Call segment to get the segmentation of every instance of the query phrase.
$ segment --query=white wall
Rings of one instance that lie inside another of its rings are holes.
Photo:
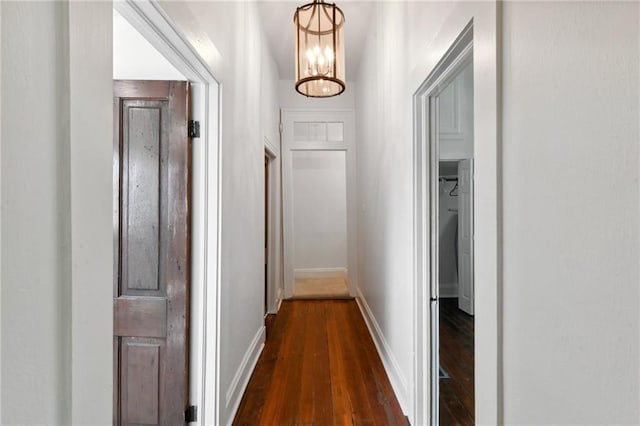
[[[414,225],[412,96],[469,21],[474,18],[475,48],[481,53],[480,68],[474,67],[474,78],[481,75],[483,82],[481,86],[488,102],[495,101],[495,80],[491,83],[491,69],[484,66],[495,57],[495,43],[492,51],[491,38],[495,33],[495,3],[413,2],[378,2],[371,20],[372,28],[361,60],[356,93],[357,128],[359,150],[357,163],[359,219],[358,236],[358,271],[362,301],[386,368],[403,409],[413,424],[421,424],[426,417],[423,412],[428,409],[428,384],[423,384],[428,373],[422,370],[423,356],[421,346],[414,347],[414,332],[418,333],[415,315],[423,305],[414,305],[420,296],[414,292]],[[483,398],[495,398],[497,377],[496,371],[489,369],[476,377],[476,383],[489,383],[491,390],[477,396],[478,418],[479,423],[496,423],[496,408],[486,410]],[[483,282],[490,287],[496,280],[494,263],[485,268]],[[492,120],[491,107],[484,112],[486,134],[491,134],[491,125],[495,126],[495,112]],[[495,205],[495,199],[486,196],[480,216]],[[495,359],[496,345],[489,344],[488,357]],[[495,229],[486,229],[488,242],[495,234]],[[486,327],[496,329],[490,317]],[[485,315],[492,316],[489,308]]]
[[[112,408],[113,296],[113,179],[112,175],[113,153],[113,132],[112,44],[112,6],[110,2],[69,2],[69,103],[70,125],[70,167],[71,189],[70,198],[71,265],[71,386],[72,425],[111,425]]]
[[[292,160],[293,240],[293,271],[347,268],[347,219],[346,196],[346,151],[292,151]]]
[[[369,308],[388,353],[381,354],[387,366],[391,366],[390,377],[404,412],[410,416],[413,367],[413,346],[412,341],[413,319],[413,246],[412,233],[413,213],[411,114],[411,97],[407,97],[406,78],[406,51],[400,47],[406,45],[404,29],[407,24],[406,8],[402,3],[377,2],[372,17],[373,26],[361,59],[356,91],[357,158],[358,228],[358,281],[363,300]]]
[[[504,311],[501,353],[504,369],[501,376],[477,370],[476,382],[499,390],[504,402],[495,409],[491,392],[476,392],[477,422],[494,425],[501,417],[505,424],[636,424],[640,422],[639,322],[639,260],[638,45],[638,5],[634,3],[532,3],[503,2],[503,100],[502,185],[503,269],[492,273],[490,264],[477,266],[484,279],[476,284],[488,288],[504,274],[500,310]],[[413,269],[411,227],[411,95],[468,20],[474,16],[474,68],[476,117],[495,107],[487,103],[496,87],[486,80],[497,64],[492,57],[491,3],[414,3],[404,4],[379,3],[357,81],[359,203],[361,207],[359,234],[360,286],[400,371],[406,378],[412,375],[410,331],[410,277],[405,273]],[[492,293],[475,294],[489,310],[476,314],[485,323],[495,321],[497,307],[491,304]],[[496,155],[479,140],[475,141],[476,165],[488,164]],[[477,215],[485,215],[498,200],[483,199]],[[491,120],[476,120],[476,135],[492,125]],[[476,238],[488,239],[496,229],[476,229]],[[483,187],[491,180],[490,174],[475,184]],[[571,160],[572,167],[560,166]],[[377,171],[385,170],[384,180]]]
[[[187,80],[184,76],[133,27],[127,20],[114,9],[113,14],[113,79],[128,80]]]
[[[276,313],[280,301],[284,294],[284,280],[282,264],[282,222],[281,149],[280,132],[279,128],[280,118],[280,103],[277,64],[265,44],[262,49],[263,59],[267,64],[262,72],[261,97],[262,127],[266,145],[274,156],[270,164],[269,178],[271,189],[270,223],[269,246],[268,250],[269,256],[269,284],[270,288],[267,308],[270,313]]]
[[[640,248],[638,95],[639,91],[639,3],[534,3],[504,3],[503,73],[504,349],[504,420],[506,424],[640,424],[639,317]]]
[[[476,298],[478,309],[475,317],[480,320],[475,332],[480,338],[477,360],[486,367],[476,371],[476,382],[486,391],[476,394],[476,421],[491,425],[499,420],[496,400],[498,391],[497,352],[497,260],[496,256],[497,232],[497,201],[495,196],[496,152],[489,140],[496,140],[496,4],[492,2],[376,2],[372,28],[360,66],[356,100],[359,145],[358,155],[359,237],[359,278],[363,299],[368,306],[385,365],[404,411],[413,423],[425,422],[424,410],[428,410],[428,386],[424,381],[422,346],[414,347],[413,335],[416,325],[414,315],[427,308],[413,303],[419,295],[414,294],[413,173],[412,96],[468,23],[474,21],[474,75],[476,99],[482,99],[482,107],[475,110],[475,133],[488,138],[480,155],[476,149],[476,171],[483,177],[475,182],[485,195],[476,204],[476,219],[488,225],[476,232],[476,240],[490,249],[477,253],[476,288],[482,288]]]
[[[112,158],[111,5],[107,3],[38,3],[2,2],[2,12],[2,141],[2,333],[2,424],[111,424],[112,292]]]
[[[69,257],[69,184],[68,131],[62,123],[68,118],[68,104],[64,105],[62,86],[66,77],[65,50],[60,21],[65,12],[60,4],[2,3],[2,111],[2,192],[3,220],[2,251],[3,256],[2,283],[2,351],[3,424],[45,423],[56,424],[69,419],[70,413],[68,408],[70,389],[67,364],[70,354],[67,313],[70,306],[67,285],[70,270],[64,263]],[[43,55],[33,58],[22,52],[41,51]],[[38,126],[33,126],[33,117],[38,117]],[[30,137],[24,137],[28,128]]]
[[[235,2],[167,2],[161,3],[163,9],[189,39],[195,42],[196,49],[205,58],[210,58],[215,75],[220,79],[222,96],[221,115],[221,239],[220,332],[219,336],[220,354],[219,378],[221,403],[219,424],[228,424],[232,419],[264,340],[263,315],[264,275],[264,159],[265,136],[272,141],[277,141],[277,122],[271,122],[277,115],[277,110],[271,110],[277,103],[277,71],[263,37],[255,3]],[[211,50],[207,40],[216,46]],[[208,54],[212,51],[217,52],[219,56]],[[269,108],[269,113],[263,111],[263,107]]]

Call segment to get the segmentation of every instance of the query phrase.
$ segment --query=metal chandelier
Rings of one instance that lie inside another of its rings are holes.
[[[313,2],[297,8],[294,17],[295,39],[295,87],[299,93],[308,97],[329,97],[341,94],[345,89],[345,57],[343,29],[344,25],[344,13],[334,4],[326,3],[322,0],[314,0]]]

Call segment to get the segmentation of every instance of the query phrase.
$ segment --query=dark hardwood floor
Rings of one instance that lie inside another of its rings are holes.
[[[243,397],[233,425],[407,425],[406,420],[394,394],[375,347],[355,300],[297,300],[284,301],[275,320],[268,322],[267,342]]]
[[[457,308],[458,298],[442,298],[440,302],[440,365],[448,374],[450,378],[440,378],[440,425],[473,425],[475,409],[474,398],[474,318]]]

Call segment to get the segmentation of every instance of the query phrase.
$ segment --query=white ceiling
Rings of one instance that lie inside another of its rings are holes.
[[[296,8],[313,0],[306,0],[296,1],[290,0],[262,0],[258,2],[259,12],[270,49],[278,67],[280,78],[294,80],[294,39],[293,18]],[[335,0],[336,4],[343,12],[345,17],[346,73],[346,79],[350,81],[355,80],[360,60],[366,39],[369,20],[375,1],[343,0]]]

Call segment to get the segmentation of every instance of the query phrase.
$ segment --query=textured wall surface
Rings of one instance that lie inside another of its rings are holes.
[[[639,52],[638,3],[607,2],[504,3],[503,71],[504,277],[504,419],[506,424],[636,424],[640,423],[639,318],[640,249],[638,96]]]
[[[112,146],[111,7],[110,3],[2,2],[2,88],[2,163],[2,344],[2,424],[111,424],[112,388]]]

